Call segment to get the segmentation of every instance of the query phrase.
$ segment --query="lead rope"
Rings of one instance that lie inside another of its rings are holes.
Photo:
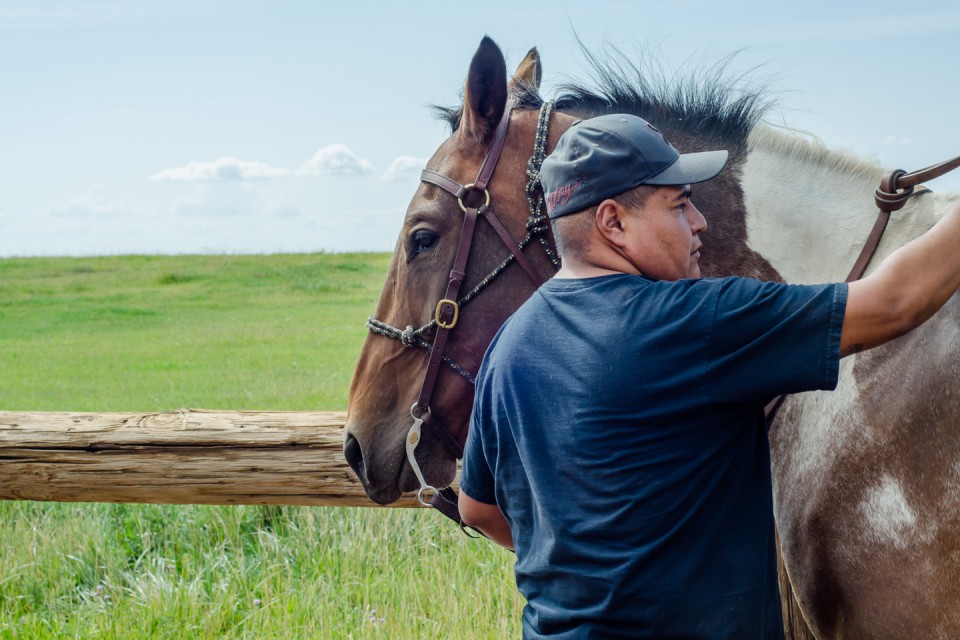
[[[529,180],[525,188],[530,214],[527,224],[527,236],[523,244],[527,242],[532,235],[536,235],[554,267],[560,270],[561,264],[559,257],[546,236],[552,236],[549,219],[543,212],[544,204],[544,194],[541,183],[540,174],[540,169],[545,158],[549,131],[549,121],[555,107],[555,101],[547,101],[542,104],[539,114],[533,154],[528,161],[526,171]]]

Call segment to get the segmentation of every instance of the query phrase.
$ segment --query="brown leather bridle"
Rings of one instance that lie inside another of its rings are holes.
[[[407,347],[418,346],[430,350],[428,362],[417,400],[410,409],[417,430],[422,423],[458,460],[463,456],[463,439],[449,430],[431,411],[431,401],[441,366],[445,362],[455,371],[472,383],[475,377],[451,360],[445,353],[448,337],[458,323],[461,307],[474,298],[514,261],[520,265],[536,288],[546,281],[529,262],[522,249],[536,236],[556,269],[560,267],[554,246],[550,245],[549,221],[543,211],[543,198],[539,183],[539,168],[545,156],[550,117],[553,110],[553,102],[544,102],[540,110],[533,155],[528,162],[527,173],[529,180],[526,191],[530,209],[526,237],[517,243],[492,209],[488,187],[504,147],[513,106],[508,105],[494,133],[493,139],[473,183],[463,184],[428,168],[421,172],[421,181],[434,185],[455,197],[464,216],[455,256],[444,295],[436,304],[432,320],[415,331],[411,325],[402,331],[370,316],[367,327],[375,333],[400,340]],[[511,254],[472,290],[462,298],[458,298],[465,275],[478,217],[486,220]],[[456,507],[456,494],[450,488],[437,491],[429,503],[459,523]],[[408,434],[408,458],[423,487],[425,483],[412,452],[419,440],[419,432]],[[422,339],[421,334],[435,328],[432,343]],[[478,206],[467,205],[470,200],[483,200]]]
[[[523,269],[536,288],[545,281],[532,266],[490,206],[491,200],[487,187],[499,160],[506,138],[512,108],[506,108],[496,130],[493,140],[475,180],[464,186],[450,178],[432,170],[424,169],[421,174],[421,181],[437,186],[455,197],[464,215],[457,251],[444,296],[436,305],[434,319],[437,326],[421,390],[412,411],[419,412],[424,422],[458,459],[463,456],[463,445],[444,425],[440,424],[430,411],[431,400],[448,336],[458,322],[460,306],[458,296],[472,245],[477,217],[482,216],[486,219],[515,259]],[[466,206],[465,201],[472,192],[483,195],[484,203],[476,207]]]

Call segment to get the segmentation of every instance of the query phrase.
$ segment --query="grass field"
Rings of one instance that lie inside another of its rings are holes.
[[[178,506],[0,502],[0,638],[518,638],[521,601],[513,586],[512,556],[483,540],[470,540],[436,513],[414,509]],[[0,410],[158,411],[182,408],[277,410],[344,409],[352,370],[389,261],[385,254],[353,255],[203,256],[3,259],[0,268]]]

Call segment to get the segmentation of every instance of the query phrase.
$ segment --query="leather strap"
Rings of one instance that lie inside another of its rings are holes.
[[[875,201],[879,210],[877,218],[859,255],[845,281],[849,283],[860,279],[865,272],[882,238],[892,212],[900,210],[912,196],[931,191],[925,187],[917,185],[917,178],[929,178],[937,177],[960,165],[960,156],[953,159],[910,174],[898,169],[883,178],[880,185],[875,192]]]
[[[892,186],[895,188],[906,189],[941,176],[959,167],[960,167],[960,155],[953,158],[917,171],[901,175]]]
[[[443,359],[446,342],[450,332],[457,324],[459,312],[458,299],[460,287],[464,279],[478,215],[484,215],[489,221],[494,220],[505,234],[506,231],[489,209],[488,202],[476,208],[464,205],[464,199],[472,191],[483,193],[495,169],[505,143],[512,107],[506,108],[494,134],[494,138],[482,164],[474,184],[468,188],[454,180],[435,171],[424,169],[421,173],[421,180],[435,185],[457,197],[464,211],[464,219],[456,255],[444,296],[438,303],[435,313],[437,328],[430,352],[427,368],[416,405],[420,412],[422,421],[458,460],[463,454],[463,444],[441,422],[430,413],[430,404]],[[512,251],[514,242],[505,242]],[[530,266],[525,259],[520,264]]]
[[[423,413],[424,419],[429,412],[430,402],[439,371],[446,342],[451,329],[455,326],[454,319],[458,312],[453,310],[465,273],[465,267],[472,243],[474,230],[479,209],[469,208],[465,211],[457,252],[444,297],[438,304],[435,316],[438,320],[437,328],[430,354],[427,368],[416,405]]]
[[[437,172],[427,169],[423,169],[421,173],[420,180],[437,186],[451,194],[455,197],[462,200],[467,195],[468,191],[465,186],[454,180]]]
[[[454,436],[445,424],[431,413],[427,412],[422,415],[423,425],[427,427],[447,449],[451,453],[458,459],[462,459],[464,454],[464,446],[465,442],[461,443],[459,438]]]
[[[536,271],[522,252],[505,227],[490,207],[483,207],[481,212],[504,244],[512,254],[535,286],[539,287],[545,281]],[[479,181],[469,189],[452,179],[431,170],[425,169],[421,172],[421,180],[439,187],[462,201],[470,191],[479,189]]]
[[[462,520],[460,517],[458,507],[458,495],[456,491],[450,487],[446,487],[437,492],[430,501],[431,506],[435,508],[448,518],[462,525]]]
[[[868,266],[875,252],[884,233],[890,217],[890,211],[886,211],[881,209],[878,214],[877,218],[859,255],[845,281],[849,283],[860,279]]]
[[[464,524],[460,516],[458,506],[458,495],[456,491],[450,487],[447,487],[438,491],[430,501],[430,505],[451,520],[457,523],[461,530],[470,537],[487,537],[483,532],[468,525]],[[477,535],[470,534],[471,531],[476,533]]]
[[[505,143],[508,128],[511,114],[513,108],[513,104],[508,104],[494,134],[494,138],[490,148],[487,153],[474,183],[474,189],[480,191],[484,191],[489,183],[496,168]]]
[[[429,169],[422,169],[420,180],[432,184],[448,192],[458,199],[462,200],[472,191],[482,192],[486,190],[504,147],[513,105],[508,105],[494,133],[494,138],[488,151],[484,158],[477,176],[469,189],[464,185],[449,177]]]
[[[541,286],[545,281],[535,270],[525,255],[511,237],[507,230],[490,208],[486,208],[482,211],[484,216],[498,235],[503,243],[511,252],[517,261],[523,269],[533,284],[537,287]]]

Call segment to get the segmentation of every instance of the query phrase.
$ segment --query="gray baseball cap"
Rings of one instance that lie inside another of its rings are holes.
[[[706,181],[717,175],[725,165],[728,155],[727,150],[680,154],[653,125],[638,117],[626,114],[610,114],[576,122],[561,137],[552,153],[543,160],[540,175],[549,217],[556,218],[583,210],[640,185],[684,185]]]

